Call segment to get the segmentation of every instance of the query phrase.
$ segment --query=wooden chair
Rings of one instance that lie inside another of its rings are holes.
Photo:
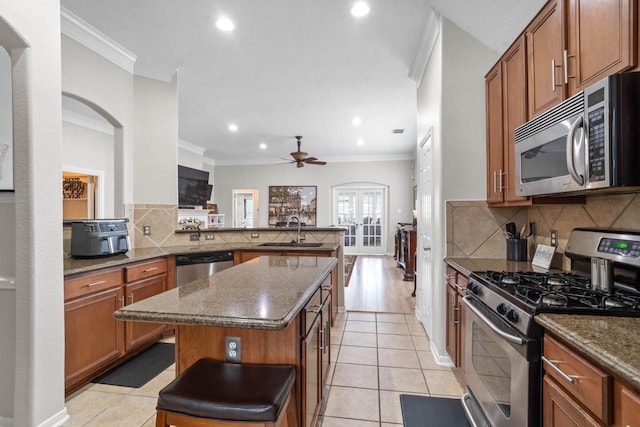
[[[297,412],[297,403],[294,392],[295,370],[294,366],[273,365],[235,364],[219,362],[209,359],[200,359],[161,390],[158,398],[156,427],[167,427],[171,425],[179,427],[298,427]]]

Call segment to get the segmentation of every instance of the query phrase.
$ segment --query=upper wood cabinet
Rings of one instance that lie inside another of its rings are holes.
[[[526,41],[528,56],[528,66],[527,70],[529,118],[535,117],[565,99],[566,95],[566,87],[564,83],[563,62],[564,42],[563,27],[564,13],[562,0],[550,0],[534,19],[526,30]]]
[[[634,0],[550,0],[526,29],[528,60],[528,93],[529,119],[546,111],[563,100],[606,76],[631,68],[635,65],[636,40],[634,36],[635,4]]]
[[[487,132],[487,203],[494,204],[516,205],[529,203],[529,198],[517,196],[515,182],[515,153],[514,130],[527,120],[527,90],[526,77],[527,73],[526,62],[527,61],[524,36],[520,36],[513,44],[500,60],[485,77],[486,96]]]

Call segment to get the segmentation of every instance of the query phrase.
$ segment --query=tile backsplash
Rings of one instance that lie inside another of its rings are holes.
[[[580,227],[598,227],[631,230],[640,230],[640,193],[587,197],[585,204],[557,205],[541,205],[528,207],[494,208],[488,207],[484,201],[448,201],[446,206],[447,222],[447,256],[481,258],[505,258],[506,241],[502,231],[506,222],[514,222],[519,229],[526,222],[534,222],[536,226],[536,236],[529,239],[529,259],[531,259],[537,244],[550,244],[550,230],[558,230],[558,252],[563,253],[571,230]],[[564,256],[562,262],[564,268],[570,268],[569,259]]]

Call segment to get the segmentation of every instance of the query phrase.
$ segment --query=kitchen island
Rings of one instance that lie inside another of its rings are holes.
[[[330,336],[331,274],[337,262],[336,258],[263,256],[220,272],[206,279],[201,279],[124,307],[115,312],[114,317],[121,320],[176,324],[176,373],[179,374],[199,359],[206,357],[221,361],[228,360],[227,337],[239,337],[240,343],[237,353],[241,363],[287,364],[296,366],[297,374],[295,387],[298,400],[299,418],[304,421],[301,425],[314,425],[326,394],[325,387],[330,357]]]

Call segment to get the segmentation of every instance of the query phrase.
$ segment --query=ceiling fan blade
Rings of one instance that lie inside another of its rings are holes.
[[[302,160],[302,161],[307,162],[319,160],[315,157],[307,157],[303,159]]]
[[[325,165],[328,163],[324,161],[313,160],[315,161],[307,161],[306,163],[310,164],[321,165]]]

